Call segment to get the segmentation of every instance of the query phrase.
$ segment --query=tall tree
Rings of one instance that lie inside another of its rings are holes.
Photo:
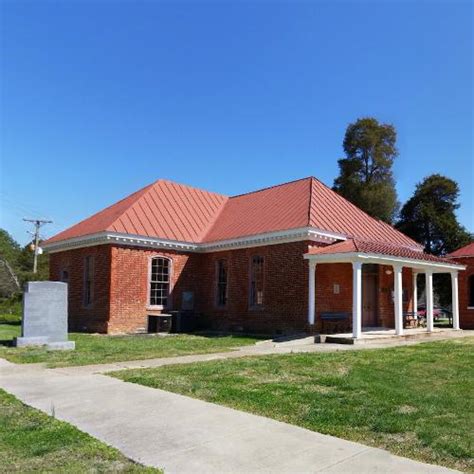
[[[16,267],[21,250],[20,246],[6,230],[0,228],[0,256],[8,261],[11,266]]]
[[[424,245],[425,251],[437,255],[442,255],[450,252],[470,242],[471,237],[464,227],[459,224],[455,212],[459,207],[459,186],[455,181],[439,174],[434,174],[425,178],[421,183],[417,184],[414,194],[405,204],[400,213],[400,217],[397,228],[406,234]]]
[[[343,146],[346,157],[338,160],[340,171],[339,177],[335,179],[333,189],[347,199],[374,217],[389,223],[393,222],[398,210],[398,203],[392,169],[394,160],[398,154],[396,146],[396,131],[393,125],[380,123],[374,118],[369,117],[360,119],[348,126],[345,135]]]
[[[18,290],[18,282],[21,287],[25,281],[42,280],[48,280],[49,276],[49,259],[47,255],[39,255],[38,260],[38,271],[35,275],[32,271],[33,263],[33,252],[31,249],[31,244],[28,244],[22,248],[5,229],[0,229],[0,297],[9,296]]]
[[[19,290],[19,284],[17,275],[18,263],[21,251],[20,247],[18,244],[8,232],[3,229],[0,229],[0,297],[9,297],[17,291]]]
[[[400,213],[400,217],[397,228],[415,240],[423,244],[425,251],[438,255],[446,254],[470,242],[472,238],[464,227],[460,225],[456,218],[455,211],[460,205],[458,201],[459,197],[459,188],[456,182],[444,176],[438,174],[434,174],[425,178],[421,183],[417,184],[414,194],[405,204]],[[450,307],[452,300],[450,278],[448,274],[435,274],[433,278],[434,293],[442,307]]]

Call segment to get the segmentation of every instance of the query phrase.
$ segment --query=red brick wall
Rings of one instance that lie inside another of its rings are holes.
[[[307,324],[308,277],[308,262],[302,258],[308,249],[308,242],[294,242],[253,248],[232,250],[202,255],[200,271],[197,304],[198,310],[202,312],[207,323],[217,330],[235,330],[247,332],[262,332],[272,334],[286,332],[305,331]],[[250,268],[251,257],[257,255],[264,257],[264,303],[262,308],[249,308]],[[228,301],[226,308],[218,308],[216,304],[216,261],[225,258],[228,263]]]
[[[50,254],[50,279],[54,281],[60,281],[62,271],[67,271],[69,275],[68,296],[68,309],[69,331],[107,332],[107,323],[109,318],[111,251],[111,247],[103,245],[65,251],[58,253]],[[87,256],[94,256],[94,270],[93,303],[88,307],[84,306],[83,284],[84,272],[84,261]]]
[[[337,330],[338,332],[343,331],[350,331],[352,327],[352,300],[353,296],[352,291],[352,263],[341,263],[339,264],[317,264],[316,269],[316,331],[320,331],[323,329],[327,331]],[[336,323],[328,323],[323,326],[321,322],[320,315],[324,312],[344,312],[351,313],[347,321]],[[339,285],[339,294],[334,294],[334,284]]]
[[[182,293],[184,291],[194,291],[199,275],[199,265],[200,255],[178,252],[170,250],[165,251],[125,246],[112,246],[111,292],[111,306],[109,326],[109,333],[133,332],[142,329],[147,330],[147,315],[167,311],[156,310],[149,306],[148,282],[150,261],[151,257],[160,256],[166,257],[172,260],[170,298],[168,310],[180,309]]]
[[[468,280],[470,276],[474,275],[474,257],[465,257],[461,258],[456,258],[455,261],[460,264],[465,265],[467,267],[465,271],[458,271],[459,278],[458,282],[459,290],[459,302],[460,324],[461,329],[474,329],[474,309],[469,309],[468,305],[469,301],[468,286]]]
[[[394,278],[393,267],[391,266],[379,265],[379,287],[378,310],[378,324],[383,327],[394,328],[395,323],[393,294],[394,288]],[[403,302],[403,312],[410,311],[413,309],[413,284],[412,269],[404,267],[402,272]],[[390,275],[386,273],[390,271]]]
[[[59,280],[62,269],[68,270],[70,276],[69,297],[70,329],[114,333],[132,332],[147,328],[147,315],[160,311],[148,308],[148,278],[150,258],[158,255],[170,258],[172,262],[172,283],[169,309],[180,309],[183,291],[194,291],[195,309],[200,315],[200,325],[220,330],[233,330],[274,334],[307,331],[308,261],[302,258],[307,251],[309,242],[295,242],[275,245],[202,254],[146,249],[137,247],[105,245],[67,251],[51,255],[51,279]],[[320,314],[325,311],[352,312],[352,264],[318,264],[316,272],[316,331],[321,329]],[[392,267],[379,267],[379,295],[378,302],[379,324],[390,328],[394,325],[392,292],[393,288],[393,274],[387,275],[385,270]],[[249,307],[249,275],[251,258],[255,255],[264,256],[264,306],[257,309]],[[91,308],[83,308],[83,288],[84,258],[88,255],[95,255],[95,271],[94,302]],[[216,302],[216,261],[224,257],[228,263],[228,302],[225,308],[218,308]],[[404,269],[403,281],[409,300],[404,303],[404,311],[411,305],[412,286],[411,269]],[[339,285],[339,294],[334,295],[334,283]],[[345,328],[337,328],[351,330],[351,318]]]

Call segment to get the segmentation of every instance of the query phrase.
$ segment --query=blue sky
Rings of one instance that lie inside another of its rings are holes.
[[[337,159],[342,157],[342,142],[346,126],[360,116],[372,116],[396,126],[400,153],[395,168],[399,198],[404,203],[422,177],[438,171],[458,181],[462,192],[459,219],[470,231],[474,231],[473,162],[473,3],[451,1],[250,1],[188,2],[85,0],[23,2],[8,0],[1,2],[1,205],[0,224],[24,244],[28,238],[22,217],[49,217],[56,222],[44,228],[44,236],[49,236],[160,177],[232,195],[313,174],[331,186],[338,172]]]

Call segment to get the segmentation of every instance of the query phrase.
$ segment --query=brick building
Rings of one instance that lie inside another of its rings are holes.
[[[69,316],[71,330],[111,333],[135,332],[147,328],[149,316],[175,310],[192,309],[201,326],[219,330],[274,334],[321,331],[323,315],[339,313],[350,315],[341,323],[358,338],[363,327],[395,327],[399,335],[403,332],[403,313],[416,310],[416,286],[414,282],[418,273],[426,273],[427,289],[428,330],[433,330],[432,273],[450,271],[454,287],[458,283],[457,271],[465,268],[457,262],[424,254],[420,245],[387,224],[372,218],[314,178],[310,177],[237,196],[230,197],[163,180],[159,180],[48,240],[43,246],[50,254],[50,279],[69,282]],[[460,326],[455,308],[454,327]]]
[[[461,325],[461,329],[474,329],[474,241],[448,255],[448,258],[466,267],[466,270],[460,273],[459,278],[459,309]]]

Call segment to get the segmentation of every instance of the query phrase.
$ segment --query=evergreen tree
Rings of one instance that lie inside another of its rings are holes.
[[[471,237],[464,227],[459,224],[455,212],[461,206],[458,202],[459,194],[459,188],[456,182],[438,173],[427,177],[420,183],[416,187],[414,194],[402,208],[397,226],[398,229],[418,242],[422,243],[426,252],[438,255],[446,254],[470,242]]]
[[[458,202],[459,194],[459,188],[457,182],[438,174],[434,174],[427,177],[417,185],[413,196],[408,200],[401,210],[399,222],[396,227],[404,233],[424,245],[424,251],[437,255],[442,255],[453,251],[472,241],[472,237],[458,221],[455,212],[460,206]],[[434,291],[442,307],[450,307],[452,299],[451,291],[450,276],[444,273],[433,275],[433,281]]]
[[[348,126],[345,135],[343,146],[346,157],[338,160],[340,175],[334,182],[334,190],[372,216],[389,223],[393,222],[398,210],[398,203],[392,169],[394,160],[398,154],[396,146],[396,130],[392,125],[379,123],[375,118],[360,118]]]

